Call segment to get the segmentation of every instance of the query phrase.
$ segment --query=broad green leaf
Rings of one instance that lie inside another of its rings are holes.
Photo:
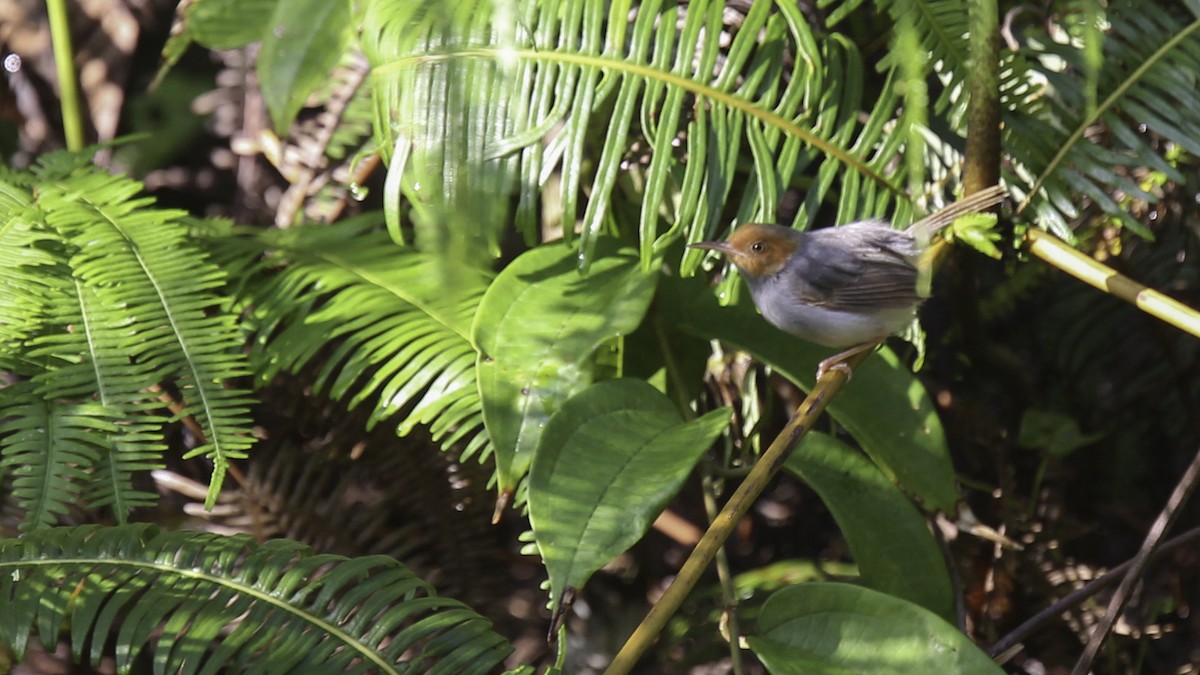
[[[173,32],[162,49],[162,63],[151,88],[157,87],[170,69],[182,57],[193,40],[207,48],[217,50],[235,49],[263,39],[269,22],[280,0],[196,0],[191,3],[182,3],[178,11],[182,11],[183,31]]]
[[[758,618],[759,635],[748,638],[750,647],[773,675],[847,673],[870,673],[874,675],[929,673],[953,673],[957,675],[997,675],[1004,672],[955,627],[927,610],[901,599],[862,587],[836,583],[806,583],[787,588],[773,594],[764,604]]]
[[[959,496],[943,430],[933,405],[920,381],[900,363],[895,355],[886,348],[866,360],[854,373],[852,381],[829,403],[828,412],[851,433],[878,466],[930,509],[956,514]],[[741,294],[738,303],[723,308],[699,280],[673,280],[664,284],[659,308],[684,332],[721,341],[748,352],[807,390],[815,385],[815,371],[820,360],[831,355],[831,351],[785,333],[769,325],[755,310],[747,294]]]
[[[640,539],[686,478],[697,460],[728,424],[730,411],[722,408],[693,421],[683,422],[670,401],[651,385],[636,379],[617,379],[597,383],[565,402],[546,425],[531,472],[528,497],[530,520],[537,545],[548,572],[555,604],[567,588],[580,588],[592,574]]]
[[[285,134],[305,101],[326,79],[345,51],[351,36],[351,18],[350,3],[345,0],[280,0],[264,36],[257,68],[264,100],[270,112],[275,131]]]
[[[954,596],[944,558],[921,513],[903,493],[868,459],[833,437],[823,433],[809,432],[785,465],[817,492],[834,517],[849,546],[864,582],[872,588],[914,602],[949,620],[954,616]]]
[[[185,9],[185,29],[199,43],[205,47],[216,50],[236,49],[263,39],[268,33],[267,27],[278,6],[287,3],[280,0],[197,0]],[[330,1],[331,5],[339,3]]]
[[[824,581],[832,577],[856,577],[861,575],[857,565],[851,562],[843,562],[832,560],[818,560],[810,558],[791,558],[772,563],[737,574],[733,580],[736,598],[745,599],[758,595],[764,597],[770,593],[799,583],[819,581]]]
[[[511,493],[528,468],[545,424],[564,401],[592,383],[592,356],[598,346],[609,338],[630,333],[640,324],[654,292],[658,276],[657,270],[645,271],[632,249],[617,249],[614,241],[605,240],[602,251],[586,276],[579,272],[576,251],[559,243],[544,245],[522,254],[500,273],[483,297],[473,328],[473,340],[479,352],[477,371],[485,425],[495,447],[499,488],[503,500]]]

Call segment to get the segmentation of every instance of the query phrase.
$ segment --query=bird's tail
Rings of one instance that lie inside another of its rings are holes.
[[[996,185],[977,192],[953,203],[938,211],[918,221],[911,226],[908,231],[915,231],[923,228],[931,234],[945,227],[961,216],[984,211],[1002,202],[1007,196],[1006,190],[1000,186]]]

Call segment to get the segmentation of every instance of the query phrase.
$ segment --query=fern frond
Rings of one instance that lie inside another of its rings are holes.
[[[240,270],[242,301],[251,309],[248,321],[255,347],[251,357],[259,382],[266,382],[283,370],[295,372],[321,355],[322,365],[314,387],[353,406],[371,400],[371,426],[404,410],[399,432],[404,436],[419,424],[430,426],[434,439],[445,446],[463,439],[457,432],[484,439],[474,367],[476,353],[468,337],[475,309],[489,281],[486,274],[394,244],[379,228],[374,216],[340,223],[336,228],[296,227],[285,232],[261,234],[259,241],[243,240],[241,254],[223,254],[228,259],[240,257],[243,265],[270,253],[265,265]],[[485,440],[470,447],[488,452]]]
[[[103,407],[95,404],[69,404],[43,399],[32,394],[27,386],[15,385],[0,392],[0,466],[13,474],[13,494],[27,514],[21,529],[28,530],[52,525],[79,502],[81,486],[90,480],[89,472],[110,449],[97,444],[117,430]]]
[[[0,359],[7,371],[29,379],[26,386],[12,387],[1,394],[9,414],[17,416],[2,429],[5,463],[17,474],[16,497],[26,512],[23,528],[48,526],[78,500],[93,507],[111,506],[114,515],[122,522],[133,507],[151,505],[156,496],[133,488],[132,472],[153,469],[162,450],[161,421],[146,406],[144,388],[153,383],[129,359],[125,335],[132,318],[112,326],[81,310],[81,304],[95,304],[95,292],[70,275],[61,238],[44,224],[44,214],[21,184],[31,177],[16,175],[14,183],[0,183],[0,217],[6,224],[0,237],[0,332],[4,336]],[[45,451],[31,452],[30,419],[47,430]],[[74,426],[76,431],[66,436],[51,434],[52,429],[61,432]],[[100,403],[80,405],[96,396]]]
[[[22,653],[35,633],[44,644],[54,644],[62,627],[69,627],[74,658],[98,662],[106,645],[114,646],[118,670],[125,673],[145,648],[154,651],[155,672],[301,672],[390,673],[413,672],[485,673],[496,667],[511,649],[484,619],[454,600],[437,597],[432,588],[393,559],[382,556],[350,559],[331,555],[315,555],[297,543],[279,540],[256,546],[248,537],[228,537],[192,532],[161,533],[147,525],[106,528],[89,527],[44,529],[17,540],[0,540],[0,639]]]
[[[87,311],[87,338],[107,335],[108,356],[91,353],[92,381],[105,399],[129,397],[132,382],[175,381],[185,401],[180,415],[194,415],[207,436],[184,457],[203,455],[213,462],[213,497],[218,489],[230,460],[242,457],[252,441],[246,432],[250,399],[245,392],[224,386],[227,381],[248,373],[231,316],[218,310],[224,301],[215,291],[224,286],[224,275],[187,241],[182,212],[147,209],[150,200],[135,198],[142,186],[125,178],[90,172],[43,185],[38,200],[47,221],[75,251],[69,262],[73,273],[95,297],[80,291],[81,308]],[[125,385],[109,393],[100,387],[120,381],[122,366],[130,370]]]
[[[44,309],[58,293],[55,276],[47,269],[62,263],[61,256],[45,248],[43,244],[55,242],[57,237],[36,227],[39,217],[28,189],[4,180],[0,180],[0,366],[11,371],[20,369],[15,362],[24,359],[20,345],[37,332],[43,319]],[[10,174],[9,178],[21,178]]]
[[[802,172],[818,174],[795,220],[806,226],[839,181],[838,219],[851,220],[897,206],[903,219],[911,208],[898,196],[902,177],[889,176],[907,130],[893,125],[899,100],[889,86],[875,102],[864,99],[864,70],[856,48],[845,38],[817,36],[794,3],[754,2],[735,29],[723,25],[724,2],[698,0],[681,7],[657,3],[617,4],[591,0],[572,3],[506,2],[441,3],[436,1],[384,0],[369,4],[363,19],[363,48],[372,64],[377,134],[391,158],[387,199],[397,206],[402,193],[413,206],[419,234],[423,210],[446,207],[439,224],[465,222],[462,236],[494,236],[504,217],[494,215],[513,192],[519,194],[513,219],[528,241],[535,240],[540,199],[561,207],[564,237],[577,240],[584,266],[592,257],[598,233],[616,222],[613,201],[641,203],[636,228],[643,261],[647,263],[675,241],[711,238],[717,225],[732,214],[736,221],[775,220],[780,195]],[[630,158],[635,144],[646,149],[647,163]],[[559,178],[557,194],[542,189],[553,175]],[[701,256],[689,253],[684,269],[693,270]],[[399,237],[398,220],[388,226]],[[616,190],[631,192],[615,201]]]
[[[141,184],[88,165],[89,152],[45,154],[32,172],[0,171],[0,363],[0,367],[30,385],[6,390],[10,406],[42,407],[49,417],[68,415],[79,405],[98,422],[77,426],[98,454],[60,476],[75,498],[81,494],[91,506],[110,506],[121,521],[132,507],[151,504],[154,495],[133,489],[133,474],[155,468],[163,447],[161,406],[150,389],[161,383],[177,386],[185,402],[181,415],[195,415],[206,436],[190,454],[207,454],[215,466],[211,497],[216,494],[229,459],[242,456],[249,443],[246,393],[222,384],[248,372],[240,338],[217,290],[224,287],[224,276],[190,241],[187,220],[181,212],[151,209],[152,200],[140,197]],[[62,502],[60,495],[28,495],[26,502]],[[27,525],[47,525],[35,508]]]
[[[1124,1],[1109,4],[1105,20],[1110,29],[1103,41],[1103,68],[1097,72],[1096,91],[1091,93],[1079,73],[1088,72],[1085,44],[1078,40],[1061,43],[1029,39],[1028,45],[1036,59],[1014,72],[1026,78],[1020,96],[1006,99],[1011,111],[1005,118],[1005,143],[1014,160],[1011,181],[1014,195],[1035,210],[1034,221],[1061,236],[1070,237],[1067,220],[1077,216],[1079,196],[1087,197],[1132,230],[1146,235],[1146,229],[1117,204],[1110,195],[1121,193],[1154,202],[1159,198],[1139,184],[1141,169],[1149,168],[1177,181],[1183,179],[1156,143],[1159,137],[1193,154],[1200,153],[1200,78],[1195,65],[1200,62],[1200,22],[1178,8],[1157,4],[1151,11],[1142,3]],[[1082,18],[1069,16],[1064,19],[1078,21]]]
[[[48,401],[97,399],[108,420],[116,426],[101,445],[104,450],[95,462],[95,471],[81,489],[85,502],[93,508],[110,507],[117,520],[122,523],[133,508],[153,505],[157,495],[133,488],[133,474],[160,468],[166,418],[158,413],[159,403],[148,395],[148,389],[160,380],[146,363],[130,358],[137,352],[139,337],[135,317],[122,318],[104,305],[96,288],[84,285],[78,278],[71,278],[56,302],[47,307],[47,331],[28,341],[28,356],[55,364],[33,375],[34,395]]]
[[[961,90],[970,71],[970,58],[967,40],[969,30],[968,4],[957,0],[879,0],[876,4],[898,21],[907,21],[915,29],[926,67],[937,72],[942,79],[943,87],[934,105],[934,112],[940,115],[945,113],[952,104],[957,104],[960,110],[950,117],[961,118],[961,108],[966,104]],[[896,62],[899,51],[893,49],[886,54],[880,65],[885,68],[897,68],[900,64]],[[849,12],[839,11],[831,14],[830,24],[834,25]],[[966,129],[956,124],[956,130],[964,134]]]

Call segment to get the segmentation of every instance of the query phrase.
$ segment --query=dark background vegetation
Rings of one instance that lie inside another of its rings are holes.
[[[1027,546],[1018,552],[950,531],[947,549],[961,588],[968,631],[984,648],[1050,602],[1132,556],[1200,444],[1200,350],[1195,339],[1011,249],[997,262],[960,248],[942,270],[923,315],[930,339],[921,378],[936,401],[967,501],[982,520]],[[367,413],[313,393],[310,372],[280,377],[260,391],[253,420],[262,438],[211,515],[201,512],[181,481],[207,482],[206,468],[168,453],[166,470],[153,475],[161,505],[134,515],[163,525],[292,537],[324,551],[353,555],[385,553],[404,560],[448,594],[489,617],[516,646],[513,663],[536,663],[548,658],[542,570],[536,558],[518,553],[526,523],[513,512],[492,527],[488,468],[441,452],[420,433],[398,439],[388,421],[366,431]],[[253,146],[253,130],[267,125],[249,66],[252,50],[218,52],[192,48],[157,90],[148,91],[175,13],[174,3],[161,0],[79,0],[71,15],[79,69],[101,68],[103,78],[82,84],[91,104],[89,140],[143,135],[101,153],[100,162],[141,179],[160,205],[270,228],[292,183]],[[1185,156],[1179,165],[1188,183],[1164,182],[1156,204],[1114,196],[1153,237],[1134,236],[1085,198],[1073,224],[1079,247],[1118,270],[1194,306],[1200,306],[1199,228],[1196,157]],[[1150,568],[1096,666],[1096,673],[1200,673],[1200,543],[1173,550]],[[750,618],[767,589],[815,566],[836,573],[849,554],[822,502],[798,480],[781,476],[738,529],[728,548],[733,571],[747,574],[743,613]],[[687,537],[664,528],[650,534],[591,581],[569,626],[577,669],[619,645],[688,553]],[[21,53],[25,67],[0,90],[0,151],[9,164],[20,168],[62,143],[43,6],[34,0],[8,0],[0,10],[0,51]],[[728,655],[716,629],[721,607],[714,580],[684,607],[643,672],[725,673]],[[1007,667],[1011,673],[1066,673],[1111,589],[1042,626]],[[360,173],[363,200],[344,192],[332,199],[332,218],[380,208],[382,164]],[[756,385],[775,402],[761,432],[770,439],[802,394],[786,381],[763,372]],[[849,29],[868,60],[882,57],[891,20],[863,8]],[[698,479],[691,479],[669,510],[697,527],[706,522]],[[32,656],[13,672],[70,672],[62,653]],[[1050,24],[1067,3],[1001,3]],[[1030,431],[1031,412],[1076,437],[1054,444]],[[1172,535],[1200,526],[1200,506],[1188,505]],[[317,109],[303,110],[292,142],[300,146]],[[102,513],[69,513],[66,522],[104,521]],[[16,516],[5,514],[4,535],[15,536]],[[178,426],[172,443],[182,447],[188,430]]]

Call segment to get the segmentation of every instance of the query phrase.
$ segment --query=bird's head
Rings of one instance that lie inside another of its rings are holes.
[[[752,223],[741,226],[724,241],[702,242],[691,244],[690,247],[713,250],[723,254],[736,266],[743,276],[750,278],[757,278],[775,275],[784,269],[798,246],[800,233],[790,228],[771,224]]]

